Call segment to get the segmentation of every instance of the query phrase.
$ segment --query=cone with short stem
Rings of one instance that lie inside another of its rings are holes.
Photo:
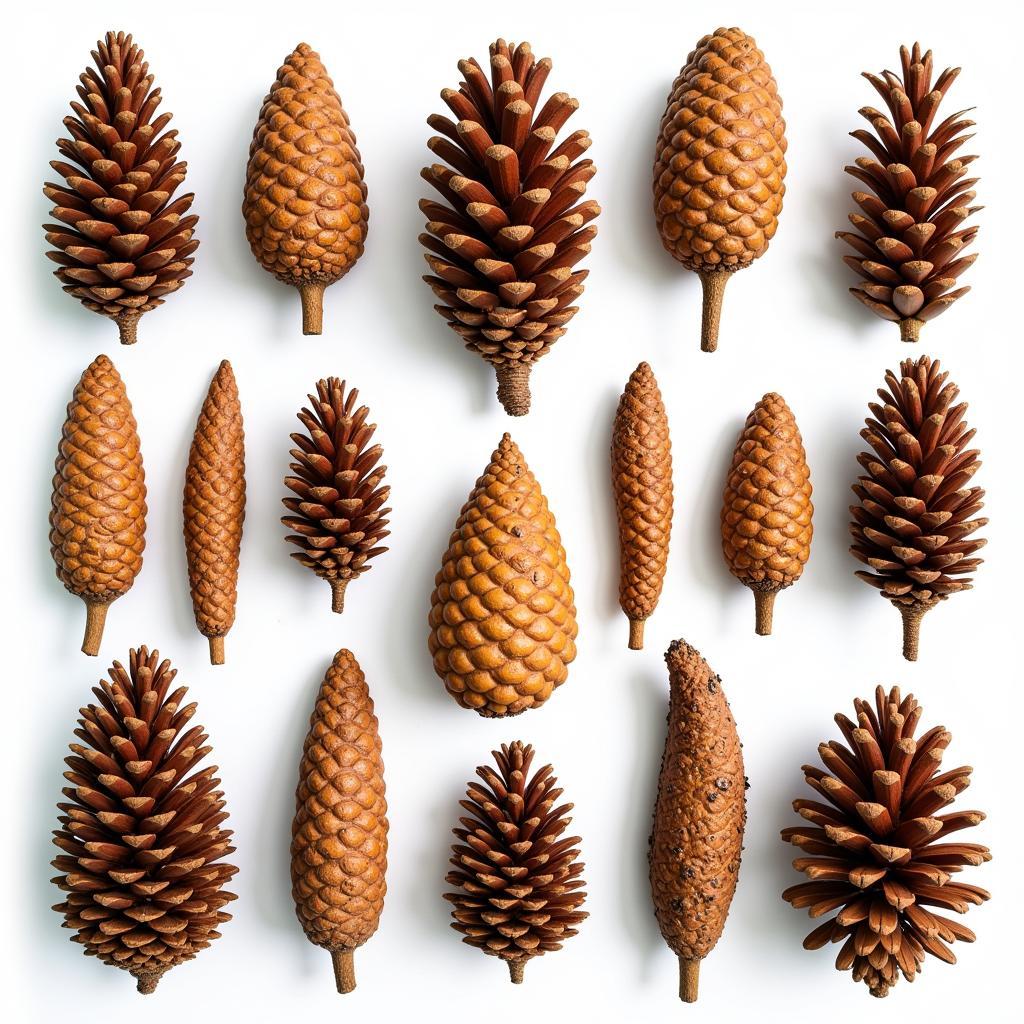
[[[705,352],[714,352],[717,348],[720,319],[725,288],[731,274],[727,271],[699,272],[702,289],[702,307],[701,350]]]

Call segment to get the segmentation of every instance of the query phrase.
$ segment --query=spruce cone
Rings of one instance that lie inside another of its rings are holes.
[[[66,291],[91,310],[111,318],[117,324],[122,344],[134,344],[140,316],[162,304],[165,296],[179,289],[189,275],[198,242],[193,236],[198,217],[187,214],[195,197],[192,193],[172,198],[186,177],[187,163],[176,160],[180,147],[176,130],[164,131],[172,115],[155,115],[162,98],[140,48],[124,32],[108,32],[92,54],[96,69],[88,68],[80,75],[79,100],[62,123],[72,138],[56,141],[62,159],[49,164],[65,182],[44,184],[43,192],[55,205],[50,214],[61,223],[44,225],[47,242],[55,248],[46,254],[59,267],[54,273]]]
[[[49,539],[58,577],[67,590],[84,600],[88,614],[82,652],[94,656],[98,654],[108,605],[130,589],[142,565],[145,544],[146,486],[136,422],[122,380],[110,360],[101,354],[84,371],[70,401],[56,460],[51,506]]]
[[[83,707],[65,773],[68,783],[54,842],[63,852],[52,863],[61,874],[53,881],[68,897],[55,907],[87,955],[128,971],[136,980],[139,993],[151,994],[166,971],[191,959],[221,934],[215,929],[231,917],[221,909],[236,897],[222,888],[238,870],[220,859],[234,852],[230,831],[221,826],[228,817],[215,765],[196,772],[195,767],[211,750],[202,726],[189,726],[197,705],[183,703],[188,688],[169,689],[177,672],[144,646],[130,651],[128,670],[115,661],[106,680],[93,689],[97,703]]]
[[[321,684],[303,748],[292,831],[291,856],[292,893],[300,923],[309,941],[331,952],[338,992],[347,993],[355,989],[354,950],[364,944],[377,930],[386,892],[388,819],[378,723],[366,680],[353,654],[340,649]]]
[[[671,644],[665,656],[669,668],[670,694],[667,737],[661,767],[649,854],[650,878],[656,917],[664,939],[679,959],[681,1000],[693,1003],[697,998],[700,961],[710,953],[721,937],[737,883],[746,817],[745,798],[746,785],[741,745],[720,681],[698,652],[681,639]]]
[[[940,370],[940,363],[924,356],[900,363],[900,378],[890,371],[886,375],[887,389],[878,389],[880,403],[868,403],[871,414],[860,434],[872,450],[857,457],[864,473],[853,487],[860,504],[851,507],[852,554],[873,571],[858,571],[855,575],[878,589],[900,612],[903,619],[903,656],[908,660],[917,660],[920,623],[923,615],[955,592],[972,589],[969,575],[983,560],[972,556],[987,542],[970,536],[989,521],[975,515],[983,506],[984,490],[967,486],[981,464],[978,450],[968,448],[976,432],[965,425],[966,403],[954,404],[960,390]]]
[[[709,353],[716,350],[723,293],[731,273],[747,266],[764,253],[775,234],[783,203],[786,141],[782,106],[773,74],[753,38],[736,27],[719,29],[702,38],[673,83],[659,131],[654,166],[655,215],[664,248],[685,267],[699,274],[703,292],[701,348]]]
[[[506,433],[463,507],[443,558],[431,598],[429,647],[435,669],[452,698],[485,717],[512,715],[543,704],[567,677],[569,664],[575,659],[577,627],[569,570],[555,521],[537,481],[515,443]]]
[[[813,530],[810,474],[799,430],[792,412],[780,394],[766,393],[749,414],[735,449],[723,499],[721,525],[724,556],[731,573],[754,592],[757,635],[770,635],[775,595],[798,580],[809,556]]]
[[[258,262],[281,281],[299,289],[302,305],[304,335],[321,334],[324,289],[344,277],[363,253],[368,221],[367,193],[361,159],[347,115],[317,52],[301,42],[280,68],[261,109],[250,148],[242,209],[250,248]]]
[[[848,215],[854,230],[835,233],[856,252],[843,259],[863,280],[849,291],[879,317],[899,323],[902,341],[918,341],[923,324],[937,316],[971,289],[954,287],[959,276],[976,260],[976,254],[961,256],[962,250],[976,237],[978,227],[963,227],[967,218],[982,207],[974,206],[976,178],[963,177],[976,156],[953,156],[973,136],[962,134],[975,123],[962,117],[965,111],[957,111],[936,125],[937,109],[961,70],[946,68],[932,84],[932,54],[915,43],[912,50],[901,47],[902,78],[890,71],[864,75],[885,102],[889,116],[870,106],[859,111],[876,133],[861,129],[850,133],[871,152],[844,169],[866,187],[851,194],[861,212]]]
[[[873,996],[884,997],[901,975],[912,983],[928,953],[952,965],[957,959],[946,943],[975,940],[975,934],[959,922],[933,912],[932,907],[963,913],[990,898],[983,888],[951,880],[966,865],[978,865],[992,858],[986,846],[945,840],[955,832],[978,824],[986,815],[976,810],[937,814],[970,784],[971,767],[961,767],[936,775],[952,735],[940,725],[914,738],[923,710],[911,694],[904,699],[896,686],[887,694],[877,686],[874,710],[867,700],[855,699],[856,723],[841,713],[834,716],[847,744],[832,740],[817,747],[825,769],[804,765],[805,782],[828,802],[797,799],[792,807],[811,825],[784,829],[781,837],[804,853],[792,865],[810,880],[785,890],[783,899],[815,918],[838,912],[804,938],[804,949],[818,949],[829,943],[844,942],[835,963],[838,970],[852,970],[854,981],[864,981]]]
[[[427,232],[420,236],[432,274],[423,278],[441,302],[434,307],[468,347],[496,368],[499,401],[510,416],[526,415],[530,405],[529,376],[534,363],[548,353],[578,310],[572,303],[582,294],[587,271],[571,269],[589,253],[600,208],[594,200],[581,201],[596,168],[590,159],[579,159],[592,143],[586,131],[574,131],[555,147],[555,136],[579,105],[565,92],[553,93],[541,107],[540,96],[553,62],[535,59],[528,43],[508,44],[501,38],[490,46],[490,79],[473,57],[458,62],[463,79],[458,89],[444,89],[440,95],[457,120],[436,114],[427,121],[437,133],[427,145],[440,162],[422,170],[422,177],[437,190],[444,202],[421,201]]]
[[[376,545],[387,536],[390,508],[382,508],[390,493],[390,486],[381,486],[387,467],[377,465],[383,453],[381,446],[367,447],[377,425],[365,423],[370,411],[366,406],[355,407],[359,392],[354,388],[346,392],[346,383],[333,376],[317,383],[317,395],[309,395],[311,408],[303,408],[297,415],[309,434],[294,433],[290,435],[296,446],[290,453],[297,461],[289,465],[295,476],[286,477],[285,484],[297,497],[285,497],[282,504],[295,515],[282,517],[282,523],[295,533],[285,539],[302,549],[290,555],[332,585],[332,611],[342,613],[347,583],[368,570],[371,558],[389,549]]]
[[[579,861],[579,837],[561,838],[571,822],[572,803],[554,806],[562,794],[550,764],[528,777],[534,756],[533,747],[516,741],[492,753],[499,770],[483,765],[476,772],[485,785],[470,781],[460,806],[468,813],[452,831],[456,837],[446,881],[458,891],[443,894],[453,906],[451,927],[462,934],[464,942],[507,962],[512,983],[520,984],[529,959],[561,948],[564,941],[573,936],[588,913],[579,909],[587,898],[582,875],[585,865]]]
[[[245,508],[244,430],[237,387],[230,363],[224,359],[212,380],[197,423],[186,471],[183,506],[184,534],[190,588],[197,629],[209,639],[211,664],[224,664],[224,638],[234,623],[240,548]]]
[[[614,423],[611,453],[613,484],[617,509],[620,546],[620,571],[619,602],[630,623],[630,649],[642,650],[644,622],[655,611],[661,592],[668,558],[673,508],[672,464],[668,422],[661,394],[651,367],[642,361],[631,376],[620,399]]]

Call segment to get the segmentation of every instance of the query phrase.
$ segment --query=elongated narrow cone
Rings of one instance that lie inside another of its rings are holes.
[[[354,950],[349,949],[331,950],[332,961],[338,994],[347,994],[355,990],[356,986],[354,963]]]
[[[495,368],[497,380],[497,398],[508,415],[517,417],[526,415],[529,411],[531,402],[531,394],[529,385],[531,364],[517,361],[496,364]]]
[[[725,289],[731,275],[724,271],[699,273],[702,289],[702,309],[701,350],[708,353],[717,351],[721,313]]]

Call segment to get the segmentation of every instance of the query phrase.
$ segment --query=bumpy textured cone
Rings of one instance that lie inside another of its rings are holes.
[[[804,939],[804,949],[819,949],[829,943],[842,943],[835,968],[852,971],[853,980],[865,982],[873,996],[884,997],[901,976],[913,982],[929,954],[953,965],[957,959],[949,947],[955,940],[974,942],[974,932],[936,910],[963,913],[990,898],[985,889],[952,879],[966,866],[975,866],[992,859],[987,847],[961,841],[955,833],[978,824],[986,816],[978,811],[948,811],[949,806],[970,783],[970,766],[938,773],[951,733],[937,726],[915,737],[923,712],[915,697],[877,687],[873,701],[855,699],[856,721],[838,713],[834,718],[845,740],[819,744],[818,752],[825,769],[804,765],[805,782],[825,801],[798,799],[792,805],[808,825],[784,829],[781,837],[803,853],[792,865],[810,880],[787,889],[782,898],[815,918],[829,916]]]
[[[904,629],[904,657],[917,660],[920,623],[924,614],[956,592],[972,588],[970,575],[983,561],[973,556],[986,542],[972,535],[989,521],[975,514],[983,507],[984,490],[968,485],[981,464],[978,450],[968,447],[976,434],[965,422],[967,403],[954,404],[960,391],[936,361],[925,356],[900,363],[900,376],[888,371],[885,388],[878,391],[879,403],[869,403],[870,415],[860,435],[871,448],[857,457],[863,473],[853,488],[860,504],[851,506],[852,555],[871,570],[858,571],[856,575],[879,590],[902,614]]]
[[[515,442],[506,433],[459,515],[431,595],[429,647],[435,670],[453,699],[487,717],[512,715],[542,705],[567,678],[569,664],[575,659],[577,629],[574,600],[564,548],[547,501]]]
[[[435,308],[469,348],[495,367],[499,401],[510,416],[526,415],[530,406],[529,374],[535,362],[548,353],[576,312],[587,271],[572,269],[590,252],[599,205],[582,197],[596,169],[590,159],[580,159],[591,145],[587,131],[575,130],[556,145],[557,134],[579,105],[564,91],[539,99],[553,62],[535,58],[528,43],[510,44],[501,38],[491,45],[488,73],[472,57],[458,63],[463,80],[457,89],[443,89],[440,95],[456,119],[434,114],[427,122],[437,134],[427,144],[439,162],[423,169],[422,177],[438,191],[442,201],[424,200],[419,206],[427,219],[426,232],[419,237],[432,273],[424,278],[440,301]]]
[[[663,584],[668,556],[673,510],[672,462],[667,415],[656,379],[650,366],[642,361],[632,374],[620,399],[614,423],[611,453],[613,486],[617,510],[620,548],[619,602],[630,623],[630,648],[642,649],[644,623],[656,608]]]
[[[197,423],[186,471],[183,505],[184,532],[190,589],[197,629],[210,640],[211,663],[221,665],[224,660],[224,638],[234,624],[240,549],[245,509],[244,430],[237,386],[230,363],[224,359],[212,380]]]
[[[885,70],[879,76],[863,73],[884,101],[887,113],[868,106],[858,111],[874,131],[862,129],[850,133],[871,153],[845,168],[864,188],[852,194],[859,211],[848,216],[854,230],[836,233],[855,252],[843,259],[863,279],[849,291],[879,317],[898,323],[903,341],[918,341],[922,327],[970,290],[956,285],[959,277],[977,257],[963,252],[979,231],[964,222],[981,207],[972,205],[978,179],[965,177],[976,157],[957,154],[972,135],[965,133],[975,124],[959,110],[940,120],[939,106],[961,70],[947,67],[933,82],[932,51],[923,52],[916,42],[911,50],[901,46],[901,75]]]
[[[68,896],[55,908],[87,955],[128,971],[136,979],[139,993],[150,994],[166,971],[191,959],[220,935],[218,927],[231,917],[221,909],[236,897],[222,888],[238,870],[221,859],[233,853],[230,830],[222,827],[227,815],[216,766],[195,770],[211,750],[203,727],[190,724],[197,704],[184,704],[187,687],[170,688],[177,672],[144,646],[130,651],[127,669],[117,662],[93,691],[97,702],[83,707],[64,775],[67,782],[54,843],[63,852],[52,863],[61,874],[52,881]]]
[[[721,937],[737,883],[746,817],[745,798],[746,784],[740,740],[719,678],[696,650],[680,639],[671,644],[666,654],[670,683],[668,728],[659,781],[649,853],[650,878],[656,917],[664,939],[680,961],[680,998],[688,1003],[697,1000],[699,962],[711,952]]]
[[[724,493],[721,524],[724,557],[731,573],[755,593],[755,631],[760,635],[771,634],[775,594],[797,581],[809,556],[813,530],[810,474],[799,430],[792,412],[779,394],[768,393],[760,400],[749,415],[735,449]]]
[[[87,622],[82,651],[91,655],[98,654],[108,605],[130,589],[142,565],[145,544],[146,486],[136,422],[122,380],[110,360],[101,354],[87,367],[77,385],[69,405],[56,460],[51,506],[49,539],[58,577],[68,590],[86,602]]]
[[[657,139],[654,169],[654,209],[663,245],[680,263],[700,276],[703,292],[701,348],[705,351],[716,350],[723,293],[730,274],[762,255],[776,232],[784,194],[786,136],[781,102],[772,72],[752,37],[735,27],[718,29],[702,38],[673,83]]]
[[[261,109],[250,148],[243,202],[247,238],[256,260],[281,281],[300,290],[304,335],[322,333],[322,303],[325,288],[343,278],[363,253],[368,223],[367,191],[360,154],[340,98],[317,53],[302,42],[281,66]]]
[[[463,942],[507,962],[512,983],[522,983],[526,966],[532,958],[560,949],[565,940],[577,934],[577,927],[589,914],[579,909],[585,901],[584,864],[578,860],[580,837],[565,837],[573,804],[557,804],[562,795],[550,764],[530,776],[534,748],[517,741],[492,753],[499,769],[481,765],[476,773],[484,784],[470,782],[461,806],[469,815],[458,820],[446,882],[456,889],[443,895],[452,905],[453,928],[464,936]]]
[[[338,651],[319,689],[301,759],[292,832],[291,857],[292,892],[298,918],[309,941],[331,952],[338,992],[346,993],[355,989],[354,950],[363,945],[377,930],[386,892],[387,842],[388,826],[381,744],[373,704],[364,675],[354,656],[347,650]]]
[[[60,223],[43,225],[51,250],[46,255],[58,265],[55,275],[68,292],[88,308],[115,321],[123,344],[134,344],[139,318],[158,306],[188,278],[198,242],[193,236],[198,217],[188,214],[195,195],[174,196],[186,177],[187,164],[178,160],[177,130],[165,131],[172,115],[156,113],[162,99],[140,48],[124,32],[108,32],[92,54],[95,67],[82,72],[72,112],[62,123],[71,137],[56,142],[62,158],[50,164],[64,182],[46,182],[43,192],[55,205],[50,214]]]

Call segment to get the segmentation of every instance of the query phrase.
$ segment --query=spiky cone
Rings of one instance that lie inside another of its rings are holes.
[[[69,403],[55,464],[50,517],[50,547],[58,578],[68,591],[84,600],[87,616],[82,652],[97,656],[109,605],[131,588],[142,565],[145,544],[146,496],[145,478],[136,421],[122,380],[109,358],[101,354],[84,371]]]
[[[870,568],[855,574],[874,587],[900,611],[903,621],[903,655],[909,661],[917,660],[921,618],[955,592],[972,589],[971,574],[983,560],[972,556],[987,542],[971,536],[989,520],[975,515],[983,506],[984,490],[968,485],[981,464],[978,449],[967,448],[976,433],[965,424],[967,403],[954,404],[960,391],[941,370],[939,361],[924,357],[901,361],[899,377],[890,370],[886,375],[886,388],[878,389],[879,402],[868,403],[871,414],[860,434],[870,449],[857,457],[863,473],[852,487],[859,503],[850,507],[851,554]]]
[[[612,477],[618,520],[620,555],[619,604],[629,620],[629,648],[639,651],[643,646],[644,623],[654,612],[662,589],[668,556],[673,510],[672,464],[668,420],[657,381],[649,364],[641,362],[633,372],[620,399],[614,422],[611,451]]]
[[[931,50],[923,54],[917,42],[912,49],[900,48],[902,75],[886,70],[879,76],[863,73],[884,101],[888,114],[869,106],[858,111],[875,133],[862,128],[851,133],[870,153],[844,169],[865,187],[851,195],[860,212],[848,215],[854,230],[835,233],[855,252],[843,258],[862,280],[849,291],[876,315],[898,324],[902,341],[918,341],[923,324],[937,317],[969,290],[968,286],[956,288],[957,279],[976,260],[976,254],[963,255],[979,229],[964,222],[982,207],[974,206],[976,178],[965,177],[976,156],[954,155],[973,135],[963,134],[975,124],[959,110],[937,123],[939,106],[961,70],[947,67],[932,83],[933,65]]]
[[[510,416],[523,416],[530,410],[530,374],[535,363],[549,352],[579,308],[573,304],[582,293],[587,271],[573,269],[590,251],[600,205],[583,197],[596,168],[590,159],[580,159],[592,143],[587,131],[573,131],[556,146],[558,133],[580,104],[564,92],[554,93],[541,105],[541,94],[552,65],[550,58],[536,60],[528,43],[510,44],[500,38],[489,47],[489,70],[471,57],[457,64],[463,80],[457,89],[443,89],[440,96],[455,118],[433,114],[427,122],[437,134],[427,141],[438,162],[422,170],[422,176],[439,194],[442,201],[422,200],[420,207],[428,222],[420,238],[431,273],[423,278],[440,301],[434,307],[469,348],[495,367],[499,402]]]
[[[245,471],[244,430],[238,391],[231,364],[223,360],[212,380],[198,419],[186,469],[183,505],[184,535],[190,590],[197,629],[209,639],[211,664],[224,664],[224,639],[235,620],[239,558],[245,510]]]
[[[52,881],[68,896],[55,907],[88,955],[131,973],[141,994],[150,994],[167,971],[193,958],[221,935],[217,928],[231,917],[221,909],[237,897],[223,888],[238,870],[222,860],[233,852],[231,831],[222,827],[228,816],[215,765],[197,771],[198,764],[212,751],[203,727],[190,724],[198,705],[184,702],[187,687],[170,688],[177,671],[144,646],[130,650],[127,669],[117,661],[93,691],[96,700],[82,709],[64,776],[67,781],[54,843],[62,852],[52,863],[61,874]]]
[[[720,680],[699,653],[683,640],[676,640],[666,651],[670,687],[667,735],[660,772],[649,853],[650,878],[655,914],[664,939],[679,959],[680,999],[689,1003],[697,1000],[700,962],[711,952],[721,937],[737,883],[746,817],[746,784],[740,740]]]
[[[748,416],[734,452],[724,492],[721,519],[723,555],[731,573],[755,593],[755,627],[757,635],[771,635],[776,594],[799,580],[809,556],[813,531],[812,485],[801,436],[791,410],[779,394],[769,393],[763,396]]]
[[[322,331],[324,289],[344,277],[363,253],[368,225],[367,190],[361,158],[346,112],[318,53],[302,42],[284,61],[263,103],[250,148],[242,206],[250,248],[257,261],[279,280],[299,290],[304,335],[319,335]]]
[[[511,716],[542,705],[567,678],[568,666],[575,658],[577,629],[574,600],[565,553],[555,521],[537,481],[515,443],[506,432],[461,511],[437,576],[430,603],[428,644],[435,670],[449,693],[462,707],[472,709],[485,717]]]
[[[172,115],[156,113],[162,98],[142,52],[129,34],[108,32],[92,54],[95,66],[82,72],[72,112],[62,123],[71,137],[56,141],[61,158],[49,164],[64,182],[44,184],[43,193],[55,204],[50,215],[60,223],[43,225],[47,242],[54,248],[46,254],[59,267],[54,273],[66,291],[91,310],[116,322],[122,344],[134,344],[140,316],[160,305],[189,278],[198,241],[193,234],[199,217],[188,214],[195,195],[190,193],[173,198],[186,177],[187,163],[177,160],[180,147],[176,130],[165,131]]]
[[[523,983],[525,967],[531,959],[562,948],[563,941],[577,934],[576,926],[590,915],[579,909],[586,900],[578,837],[564,837],[573,803],[557,804],[562,795],[550,764],[529,775],[535,754],[532,746],[516,741],[492,752],[498,771],[486,764],[475,771],[483,784],[470,781],[460,806],[468,813],[452,831],[455,836],[446,882],[456,890],[443,895],[452,905],[452,928],[465,936],[462,941],[506,962],[513,984]]]
[[[377,465],[384,451],[380,445],[369,446],[377,425],[366,422],[369,414],[367,406],[356,407],[359,392],[334,376],[318,381],[315,394],[308,395],[310,406],[297,413],[306,433],[292,433],[292,476],[285,478],[285,485],[296,496],[283,498],[283,504],[292,514],[281,519],[285,527],[294,532],[285,539],[301,548],[291,556],[331,584],[333,612],[342,613],[346,589],[350,581],[369,570],[371,559],[388,549],[378,545],[391,532],[386,529],[390,508],[382,507],[390,495],[390,487],[382,485],[387,466]]]
[[[342,649],[335,656],[318,691],[300,763],[291,846],[292,893],[300,923],[309,941],[331,952],[338,992],[347,993],[355,989],[354,952],[376,932],[385,899],[388,825],[381,746],[374,706],[364,675],[352,652]]]
[[[752,37],[735,27],[718,29],[700,40],[672,85],[659,131],[654,162],[654,211],[661,239],[666,250],[683,266],[699,275],[703,291],[701,350],[712,353],[717,347],[723,295],[731,274],[746,267],[765,252],[775,234],[783,202],[787,143],[781,101],[772,71]]]

